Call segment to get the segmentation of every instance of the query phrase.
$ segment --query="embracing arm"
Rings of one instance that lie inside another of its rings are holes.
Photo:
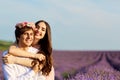
[[[33,59],[26,58],[16,57],[15,58],[17,59],[13,62],[16,64],[22,65],[28,67],[32,67],[33,65],[32,66]]]
[[[36,73],[42,69],[44,65],[45,64],[40,64],[38,60],[36,60],[25,58],[26,59],[15,57],[17,58],[15,62],[15,64],[23,65],[24,66],[31,67],[34,72]]]
[[[28,67],[32,67],[36,65],[36,61],[38,64],[38,60],[33,59],[29,58],[18,57],[8,54],[4,56],[3,57],[3,62],[6,64],[17,64]],[[41,64],[40,62],[39,68],[41,68],[42,69],[44,64]]]
[[[33,59],[28,58],[18,57],[8,54],[7,53],[4,57],[3,55],[3,62],[6,64],[18,64],[28,67],[32,67],[32,65]]]
[[[33,54],[33,53],[22,50],[14,45],[11,45],[8,51],[9,53],[10,54],[16,56],[22,57],[35,58],[40,60],[41,61],[45,59],[45,56],[42,54]],[[36,52],[35,51],[35,53],[36,53]]]
[[[15,56],[26,57],[35,58],[35,54],[22,50],[14,45],[11,45],[9,48],[9,52],[8,50],[9,54],[11,54]]]

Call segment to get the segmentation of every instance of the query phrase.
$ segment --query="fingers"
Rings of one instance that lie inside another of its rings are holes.
[[[7,54],[3,57],[9,56],[12,54]]]
[[[8,60],[6,60],[2,61],[6,64],[8,63]]]
[[[3,57],[6,58],[7,58],[7,57],[12,55],[9,54],[7,54]]]
[[[41,55],[40,60],[40,61],[45,60],[45,56],[43,55]]]
[[[7,60],[7,58],[11,55],[9,54],[5,55],[3,58],[2,56],[2,60]]]
[[[35,73],[39,72],[40,68],[39,70],[39,62],[37,60],[36,63],[33,67],[32,69],[36,72]]]
[[[45,56],[42,54],[36,54],[36,58],[40,60],[39,61],[45,60]]]
[[[2,57],[2,61],[6,64],[8,63],[7,57]]]
[[[14,59],[12,55],[8,54],[6,55],[3,57],[2,56],[2,61],[6,64],[10,63],[14,63]]]
[[[38,66],[39,68],[40,71],[43,67],[43,66],[42,64]]]
[[[35,67],[38,67],[39,66],[39,62],[37,61],[35,65]]]
[[[45,60],[45,57],[40,57],[39,59],[40,61]]]
[[[34,62],[33,69],[36,73],[37,70],[37,72],[41,70],[43,67],[42,63],[41,65],[39,61],[35,60]]]
[[[2,57],[3,62],[5,60],[7,60],[7,55],[6,57]]]

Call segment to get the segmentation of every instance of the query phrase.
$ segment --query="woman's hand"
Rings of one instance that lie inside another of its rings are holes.
[[[32,62],[33,67],[32,68],[35,73],[39,72],[39,70],[40,72],[43,67],[43,64],[40,64],[38,60],[34,60],[33,64]]]
[[[5,55],[2,59],[5,64],[14,64],[16,60],[16,57],[12,55],[8,54],[6,55]]]
[[[42,54],[35,54],[35,58],[38,59],[40,60],[38,61],[42,61],[45,60],[45,56]]]
[[[34,71],[36,73],[42,70],[45,65],[46,61],[46,60],[39,61],[39,59],[35,59],[31,62],[32,68]]]
[[[39,62],[37,61],[35,61],[33,67],[32,68],[35,73],[37,73],[39,70]]]

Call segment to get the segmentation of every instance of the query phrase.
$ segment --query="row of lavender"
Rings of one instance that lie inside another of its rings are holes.
[[[79,71],[72,75],[69,75],[68,78],[64,78],[64,80],[120,80],[120,52],[118,51],[113,51],[115,52],[111,51],[110,52],[108,51],[106,52],[101,52],[102,54],[100,55],[102,55],[97,63],[87,66],[86,65],[83,69],[81,68],[80,67]]]

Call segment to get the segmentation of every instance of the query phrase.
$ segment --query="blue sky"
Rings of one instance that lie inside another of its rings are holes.
[[[35,22],[42,19],[47,21],[50,25],[52,30],[52,39],[53,49],[60,50],[120,50],[120,0],[1,0],[0,3],[0,34],[0,39],[3,40],[13,41],[15,40],[14,35],[14,27],[16,23],[24,21],[31,21]]]

